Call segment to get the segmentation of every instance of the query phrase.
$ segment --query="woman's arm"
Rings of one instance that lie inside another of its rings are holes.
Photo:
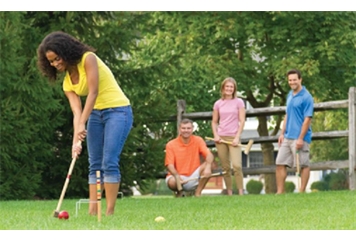
[[[88,86],[88,93],[83,111],[81,116],[80,117],[78,127],[78,131],[79,139],[83,141],[86,135],[85,126],[86,123],[94,107],[96,99],[98,95],[99,77],[99,73],[98,66],[96,58],[94,54],[90,54],[86,57],[85,61],[84,66],[86,74]]]
[[[240,143],[240,138],[244,128],[246,116],[246,111],[244,107],[242,108],[240,108],[238,112],[239,118],[238,123],[239,121],[239,128],[232,143],[236,146],[237,145]]]
[[[79,155],[81,150],[80,147],[76,147],[79,141],[78,131],[79,123],[80,118],[82,114],[82,106],[80,97],[75,93],[72,91],[66,91],[65,94],[69,101],[70,105],[73,115],[73,142],[72,157],[75,158],[76,158],[74,154],[76,151],[77,155]]]
[[[214,140],[215,142],[219,142],[220,141],[220,137],[217,132],[218,125],[219,119],[219,114],[218,110],[213,110],[212,121],[211,125],[213,134],[214,136]]]

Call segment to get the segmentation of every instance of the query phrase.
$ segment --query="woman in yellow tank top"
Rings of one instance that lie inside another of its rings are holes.
[[[58,72],[65,72],[65,76],[63,82],[63,90],[69,101],[73,114],[73,123],[74,131],[73,138],[72,157],[76,158],[82,151],[81,143],[86,138],[89,157],[89,173],[88,177],[89,189],[89,215],[97,215],[97,207],[95,203],[97,200],[96,171],[101,170],[101,182],[104,186],[107,206],[106,215],[110,215],[114,213],[116,200],[119,189],[121,179],[120,168],[120,155],[133,123],[133,116],[130,102],[119,86],[111,71],[95,53],[95,49],[81,42],[69,34],[60,31],[56,31],[47,35],[39,46],[37,51],[38,59],[38,66],[41,72],[52,81],[56,81]],[[79,96],[86,96],[86,100],[83,107]]]

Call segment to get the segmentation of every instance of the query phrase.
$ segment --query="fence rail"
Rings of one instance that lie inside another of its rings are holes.
[[[310,171],[329,170],[340,169],[344,169],[349,167],[349,162],[348,160],[345,160],[341,161],[332,161],[314,162],[310,164]],[[244,167],[243,170],[243,174],[246,175],[270,174],[275,173],[276,166],[274,165],[266,166],[266,165],[262,167]],[[296,172],[296,168],[287,168],[287,172]]]
[[[246,117],[267,116],[285,114],[286,107],[284,106],[276,106],[278,107],[273,107],[259,108],[246,110]],[[348,108],[348,106],[349,100],[345,99],[347,100],[333,101],[319,103],[315,103],[314,106],[314,111],[316,112],[330,110],[340,109],[344,108]],[[188,118],[194,120],[211,120],[212,116],[212,111],[208,111],[210,112],[202,112],[186,113],[182,113],[182,118]],[[178,100],[178,106],[186,107],[184,103],[183,105],[184,100]],[[176,119],[176,117],[173,118]]]

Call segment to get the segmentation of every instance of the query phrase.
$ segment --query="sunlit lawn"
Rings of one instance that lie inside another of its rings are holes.
[[[115,215],[107,217],[103,215],[100,223],[96,216],[87,215],[88,203],[81,203],[80,208],[76,207],[78,200],[64,199],[61,209],[69,211],[70,217],[67,221],[52,217],[58,201],[0,201],[1,222],[0,226],[1,230],[356,230],[356,191],[332,191],[301,194],[269,195],[224,196],[220,195],[215,196],[207,195],[198,198],[194,197],[174,198],[170,196],[126,197],[117,200]],[[166,221],[158,223],[154,221],[157,216],[163,216]],[[105,199],[101,203],[104,214],[105,208]]]

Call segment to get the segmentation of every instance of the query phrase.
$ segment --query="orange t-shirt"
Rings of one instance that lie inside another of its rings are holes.
[[[180,175],[190,176],[200,165],[200,154],[205,158],[207,157],[209,151],[204,140],[198,136],[192,135],[188,144],[183,143],[180,136],[168,142],[166,146],[165,166],[172,164]],[[170,175],[169,171],[167,175]]]

